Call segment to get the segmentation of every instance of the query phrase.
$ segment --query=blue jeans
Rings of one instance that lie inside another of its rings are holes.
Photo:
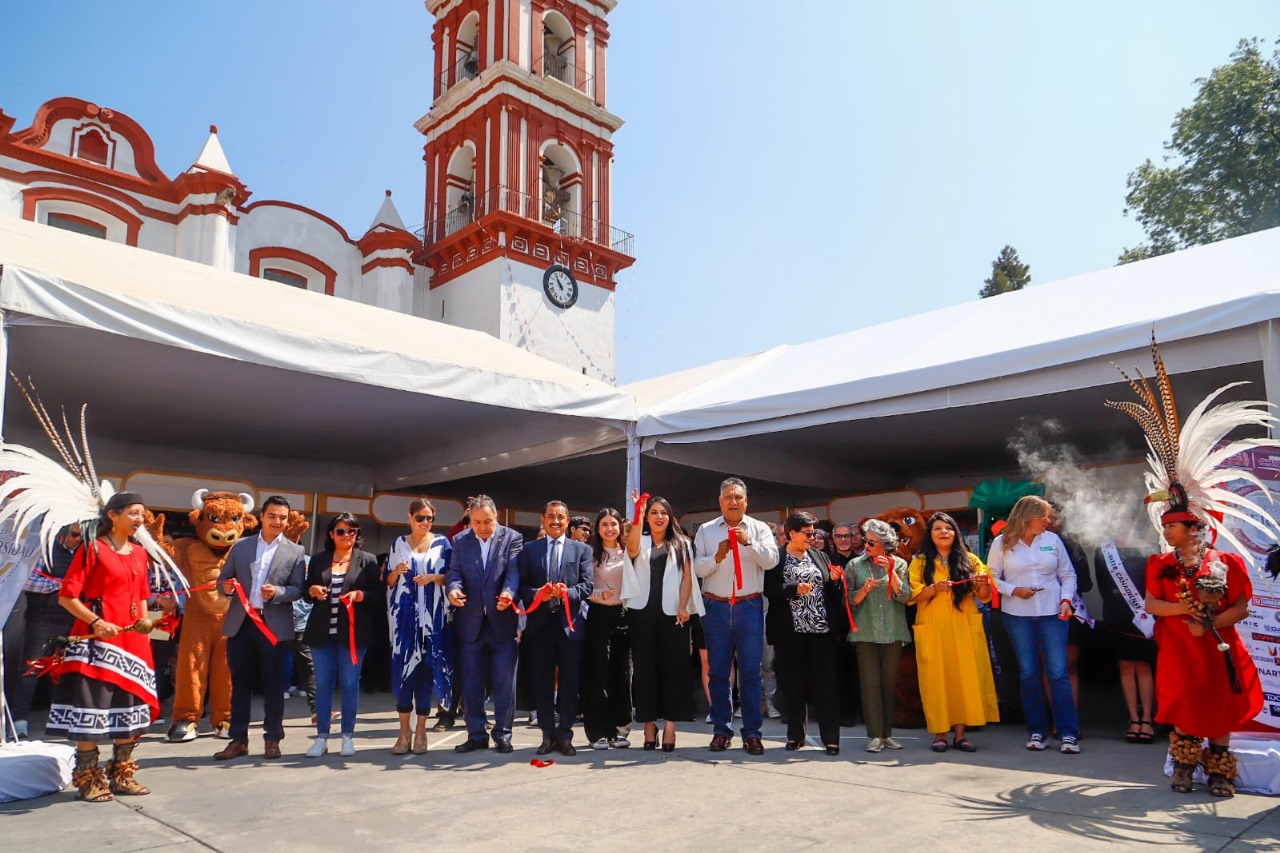
[[[735,605],[725,602],[704,599],[706,610],[703,623],[708,655],[709,683],[714,734],[732,737],[732,703],[730,677],[735,656],[738,664],[738,683],[743,721],[741,733],[743,738],[760,737],[763,719],[761,665],[764,641],[763,596],[747,600],[739,600]]]
[[[342,694],[341,733],[345,735],[353,734],[358,708],[361,666],[366,649],[359,647],[357,664],[351,662],[349,647],[346,642],[331,642],[311,647],[316,683],[316,702],[317,734],[323,736],[329,735],[335,685],[339,686]]]
[[[1069,621],[1053,616],[1024,617],[1006,614],[1003,621],[1017,657],[1020,675],[1020,693],[1029,734],[1048,735],[1048,719],[1043,682],[1047,675],[1053,707],[1054,725],[1060,737],[1078,737],[1079,731],[1077,712],[1067,670],[1067,645]]]

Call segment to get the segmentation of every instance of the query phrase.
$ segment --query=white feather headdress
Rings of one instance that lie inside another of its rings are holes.
[[[0,523],[11,520],[19,531],[32,525],[38,529],[42,551],[48,558],[59,531],[72,524],[81,525],[87,543],[96,537],[100,511],[115,493],[109,481],[98,479],[87,441],[86,422],[87,405],[81,407],[78,434],[74,433],[63,412],[61,435],[30,380],[26,386],[13,376],[26,401],[61,459],[61,463],[29,447],[0,441],[0,469],[12,475],[0,485]],[[133,536],[143,547],[171,589],[186,588],[186,581],[169,556],[143,526]]]
[[[1212,405],[1224,392],[1248,382],[1235,382],[1217,389],[1198,404],[1180,427],[1171,383],[1158,348],[1153,328],[1151,345],[1158,396],[1140,370],[1136,380],[1119,369],[1142,403],[1106,401],[1106,405],[1128,414],[1142,427],[1149,449],[1147,460],[1150,469],[1144,476],[1149,493],[1145,501],[1153,525],[1161,533],[1164,521],[1200,521],[1232,545],[1241,556],[1250,553],[1224,523],[1228,518],[1253,528],[1271,539],[1280,538],[1280,523],[1257,502],[1224,487],[1233,480],[1245,481],[1266,493],[1266,487],[1249,471],[1223,463],[1242,451],[1261,446],[1280,447],[1280,442],[1269,439],[1240,439],[1223,444],[1226,437],[1238,427],[1271,427],[1280,421],[1267,411],[1271,404],[1261,400],[1235,401]]]

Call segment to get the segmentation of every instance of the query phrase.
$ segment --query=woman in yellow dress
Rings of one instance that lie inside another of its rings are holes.
[[[974,601],[990,602],[992,595],[990,573],[981,560],[967,549],[954,518],[938,511],[928,519],[929,534],[909,566],[912,597],[908,603],[917,606],[914,635],[920,690],[928,730],[934,733],[933,752],[944,752],[948,750],[947,731],[953,731],[952,746],[967,753],[977,749],[965,736],[966,728],[999,721],[997,698],[982,618]]]

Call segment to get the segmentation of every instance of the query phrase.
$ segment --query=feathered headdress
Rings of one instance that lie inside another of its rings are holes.
[[[1197,405],[1181,426],[1170,380],[1159,352],[1153,327],[1151,347],[1156,376],[1156,392],[1139,370],[1137,380],[1116,366],[1140,399],[1141,403],[1106,401],[1106,405],[1130,416],[1142,427],[1150,451],[1145,479],[1149,493],[1145,501],[1153,524],[1159,532],[1165,523],[1177,521],[1206,524],[1214,535],[1220,535],[1242,555],[1249,553],[1224,524],[1229,517],[1275,539],[1280,533],[1280,523],[1253,500],[1226,489],[1225,483],[1235,480],[1247,481],[1265,492],[1265,486],[1249,471],[1223,464],[1231,457],[1249,448],[1280,445],[1271,439],[1240,439],[1218,446],[1235,428],[1245,426],[1268,428],[1277,422],[1265,400],[1233,401],[1211,406],[1225,391],[1248,382],[1233,382],[1212,392]]]
[[[42,551],[48,558],[59,531],[72,524],[80,524],[87,543],[96,537],[100,512],[116,492],[109,482],[98,478],[87,440],[86,421],[87,406],[81,406],[78,430],[73,430],[64,411],[61,418],[62,433],[45,407],[30,379],[25,383],[11,375],[61,460],[61,464],[30,447],[0,441],[0,469],[12,475],[0,485],[0,523],[12,520],[18,531],[32,524],[38,527]],[[187,584],[171,559],[143,526],[133,536],[145,549],[171,589],[186,588]]]

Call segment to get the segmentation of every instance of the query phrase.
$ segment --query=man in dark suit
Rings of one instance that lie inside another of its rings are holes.
[[[256,677],[261,676],[264,698],[264,758],[273,759],[281,757],[279,744],[283,737],[284,703],[282,689],[285,642],[273,643],[250,616],[235,591],[237,582],[248,598],[248,605],[277,639],[290,640],[294,635],[293,602],[302,596],[306,565],[303,548],[282,535],[289,518],[290,507],[286,499],[277,495],[268,498],[260,511],[260,533],[237,541],[230,551],[218,579],[220,593],[232,599],[223,626],[223,636],[227,637],[227,656],[232,679],[230,743],[213,757],[217,760],[230,760],[247,754],[252,693]]]
[[[497,753],[512,753],[511,732],[514,714],[514,681],[518,619],[514,604],[518,586],[517,557],[524,543],[521,534],[497,523],[497,509],[491,498],[483,495],[475,497],[470,509],[470,529],[456,536],[446,572],[447,599],[456,608],[453,627],[459,639],[459,669],[461,673],[468,740],[454,748],[457,753],[486,749],[489,740],[486,734],[485,685],[491,683],[495,708],[495,723],[491,733]]]
[[[559,501],[551,501],[542,512],[542,529],[548,534],[520,552],[520,599],[527,610],[538,607],[529,614],[520,643],[533,657],[533,701],[538,710],[538,722],[542,727],[542,745],[538,747],[538,755],[545,755],[555,749],[562,755],[573,755],[573,724],[578,718],[579,665],[582,659],[582,638],[587,634],[587,621],[582,617],[581,606],[591,595],[591,547],[566,535],[569,524],[569,508]],[[574,629],[570,631],[564,603],[567,594]],[[560,669],[560,696],[556,697],[556,667]],[[559,726],[556,721],[556,708],[560,711]]]

